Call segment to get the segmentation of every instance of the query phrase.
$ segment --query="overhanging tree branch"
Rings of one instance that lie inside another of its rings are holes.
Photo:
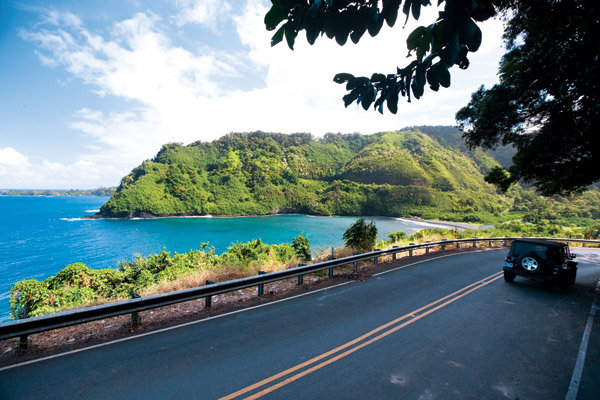
[[[451,81],[450,68],[456,65],[463,70],[469,67],[468,53],[477,51],[481,43],[482,33],[476,22],[484,21],[496,15],[494,4],[499,1],[485,0],[439,0],[438,5],[445,4],[436,21],[430,25],[417,27],[407,38],[408,55],[417,58],[404,67],[398,67],[395,73],[375,73],[370,77],[356,77],[349,73],[339,73],[334,78],[335,83],[346,84],[347,94],[342,98],[346,107],[355,102],[366,110],[371,107],[383,114],[384,102],[391,113],[397,113],[399,96],[406,97],[410,103],[412,97],[419,99],[424,93],[425,83],[435,92],[441,87],[449,88]],[[273,5],[264,18],[267,30],[276,30],[271,42],[273,47],[285,39],[292,51],[299,32],[304,30],[309,43],[314,44],[317,38],[324,35],[342,45],[349,39],[354,43],[358,43],[366,31],[372,36],[377,35],[385,22],[391,27],[395,25],[401,5],[407,21],[411,15],[415,20],[419,20],[421,8],[432,5],[429,0],[373,0],[272,0]]]

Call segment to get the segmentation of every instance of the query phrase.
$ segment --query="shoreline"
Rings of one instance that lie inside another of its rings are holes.
[[[475,230],[482,229],[485,225],[449,221],[433,220],[427,220],[417,217],[376,216],[338,215],[321,215],[300,213],[295,211],[291,212],[278,212],[266,214],[232,215],[184,213],[180,214],[155,214],[143,212],[137,213],[131,213],[126,216],[120,217],[108,217],[96,214],[80,217],[80,219],[90,219],[94,220],[98,219],[113,220],[145,220],[175,218],[213,218],[220,219],[270,217],[279,216],[298,215],[312,217],[320,217],[327,218],[336,217],[373,218],[391,218],[400,221],[415,223],[419,223],[425,226],[431,226],[435,228],[448,228],[458,230]]]
[[[473,230],[484,229],[483,227],[488,224],[472,224],[460,222],[445,221],[437,220],[425,220],[415,217],[411,218],[399,218],[399,219],[408,221],[413,222],[422,222],[428,224],[435,225],[439,225],[445,227],[452,228],[460,230]]]

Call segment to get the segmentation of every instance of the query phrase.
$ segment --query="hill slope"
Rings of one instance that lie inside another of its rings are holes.
[[[283,212],[295,212],[320,215],[369,215],[441,217],[472,221],[486,221],[510,207],[511,202],[483,180],[483,173],[496,161],[483,153],[474,158],[447,141],[435,139],[416,129],[397,132],[387,132],[370,135],[350,134],[329,134],[318,140],[307,134],[290,135],[260,132],[230,134],[212,142],[196,142],[186,146],[175,144],[165,144],[153,160],[144,162],[124,178],[112,198],[100,209],[99,217],[127,217],[171,215],[259,215]]]

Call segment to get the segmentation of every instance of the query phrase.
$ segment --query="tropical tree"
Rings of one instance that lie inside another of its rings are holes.
[[[309,261],[312,259],[310,247],[308,238],[301,233],[300,235],[292,239],[292,246],[296,255],[297,256],[304,261]]]
[[[343,238],[346,246],[361,251],[366,251],[371,250],[375,247],[377,236],[377,227],[373,221],[367,224],[364,218],[360,218],[345,231]]]
[[[537,0],[513,1],[517,11],[507,24],[504,37],[507,49],[500,66],[500,82],[489,89],[482,87],[472,95],[471,101],[455,115],[464,133],[464,137],[471,148],[480,146],[489,150],[501,145],[512,145],[516,150],[512,165],[507,170],[496,166],[485,178],[505,191],[512,183],[521,180],[533,183],[541,193],[547,195],[579,192],[600,179],[600,134],[600,44],[600,4],[594,0],[567,0],[559,1]]]

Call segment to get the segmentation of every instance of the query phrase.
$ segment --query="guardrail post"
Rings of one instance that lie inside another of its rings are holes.
[[[505,236],[505,238],[503,244],[504,247],[507,247],[507,236]]]
[[[353,268],[356,272],[357,268],[357,261],[354,261],[353,264]],[[357,255],[359,253],[354,252],[353,255]]]
[[[27,350],[28,346],[28,337],[27,335],[23,335],[19,337],[19,341],[17,345],[17,351],[23,351]]]
[[[328,273],[329,278],[332,278],[333,276],[333,267],[331,268],[329,268]],[[334,260],[335,259],[334,254],[334,247],[331,247],[331,255],[330,260]]]
[[[303,275],[299,275],[298,278],[298,285],[302,285],[303,283]],[[308,264],[300,263],[299,262],[298,267],[299,267],[307,265]]]
[[[397,254],[395,251],[392,255],[392,260],[396,260],[397,256]],[[391,248],[398,248],[398,246],[394,246]]]
[[[264,284],[259,284],[258,287],[258,296],[263,296],[264,292]],[[258,271],[258,275],[262,275],[267,273],[264,271]]]
[[[492,247],[492,242],[491,239],[488,243],[489,247]]]
[[[427,254],[429,254],[429,246],[427,246],[425,247],[426,253]],[[426,241],[426,243],[428,243],[431,241]]]
[[[457,242],[456,244],[456,248],[459,249],[460,247],[460,242]]]
[[[210,308],[211,306],[211,297],[213,296],[206,296],[205,299],[205,308]],[[210,280],[206,280],[206,283],[204,284],[209,285],[214,284],[214,282]]]
[[[477,240],[473,240],[473,246],[474,248],[477,247]],[[475,239],[477,238],[472,238]]]
[[[582,247],[586,247],[586,243],[584,242],[582,242]]]
[[[136,328],[141,322],[141,317],[138,312],[132,312],[131,315],[131,324],[132,328]],[[131,297],[132,299],[141,298],[141,296],[133,291],[131,293]]]
[[[413,249],[409,249],[409,256],[413,256]],[[410,246],[414,245],[414,243],[409,243]]]
[[[445,251],[445,249],[446,245],[444,244],[442,244],[441,247],[441,251]]]
[[[377,264],[378,262],[378,257],[374,257],[374,261],[373,264]],[[380,249],[374,249],[374,251],[380,251]]]

